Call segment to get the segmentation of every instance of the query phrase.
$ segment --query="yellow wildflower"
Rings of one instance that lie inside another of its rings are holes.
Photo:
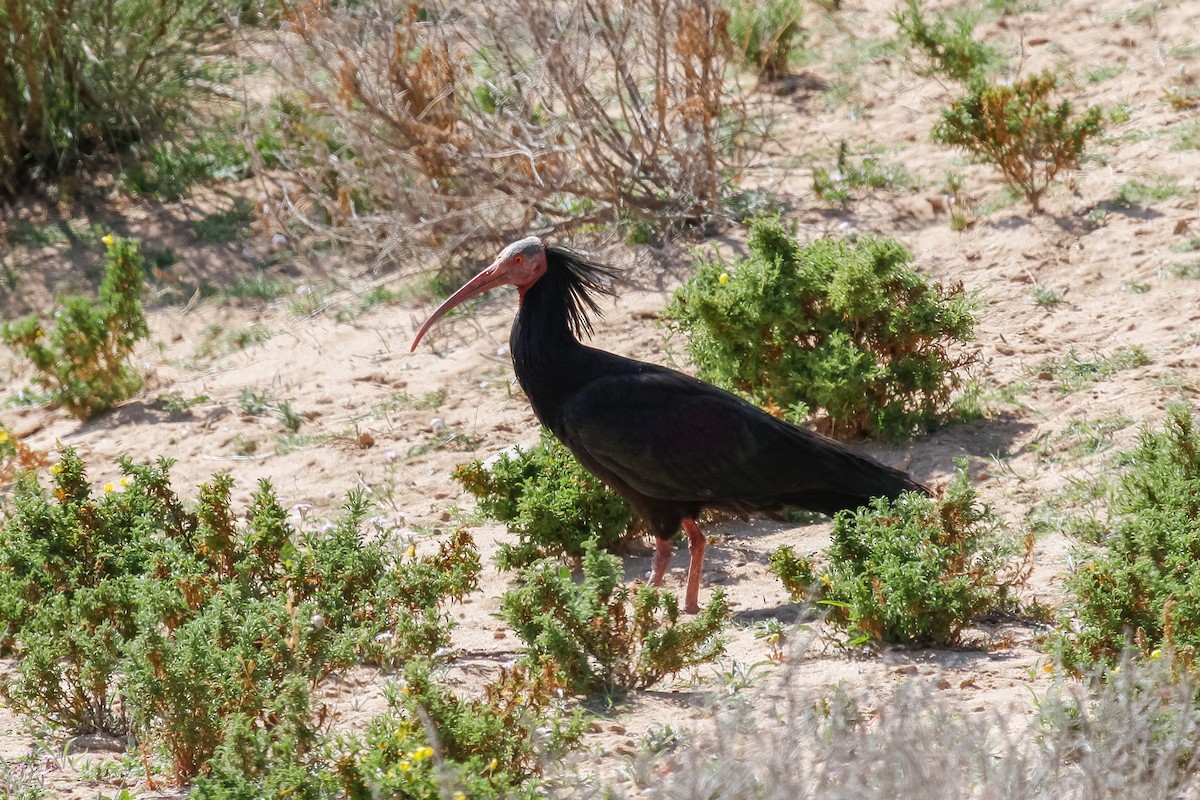
[[[493,758],[487,768],[489,772],[493,771],[497,768],[498,764],[498,759]]]
[[[122,477],[119,482],[122,487],[128,487],[130,483],[131,479],[127,477]]]
[[[399,767],[401,771],[406,773],[410,771],[413,765],[407,760],[400,761]]]
[[[467,796],[463,792],[459,791],[454,794],[453,800],[467,800]]]
[[[5,429],[0,429],[0,443],[7,442],[9,438],[9,434]]]
[[[409,558],[415,557],[415,545],[410,545],[407,550],[407,554]]]
[[[111,246],[114,244],[115,240],[111,233],[104,236],[101,241],[107,246]]]
[[[61,466],[57,464],[50,466],[50,474],[58,474],[61,470]]]
[[[728,273],[722,272],[719,277],[718,280],[720,284],[725,285],[729,283],[730,277]]]
[[[414,751],[411,755],[413,762],[419,762],[433,756],[434,754],[433,748],[427,746]]]
[[[114,491],[114,484],[110,482],[105,484],[104,489],[104,493],[110,493]]]

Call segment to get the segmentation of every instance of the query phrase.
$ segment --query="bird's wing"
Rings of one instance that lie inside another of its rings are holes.
[[[901,487],[897,481],[907,481],[903,474],[853,453],[832,440],[782,422],[733,395],[672,370],[656,369],[633,374],[620,374],[593,380],[564,404],[560,435],[585,463],[590,459],[645,496],[661,500],[714,504],[727,503],[763,508],[785,504],[815,506],[802,500],[808,493],[843,492],[849,483],[860,487],[865,498],[879,493],[894,496],[911,485]],[[880,469],[892,480],[876,486]]]

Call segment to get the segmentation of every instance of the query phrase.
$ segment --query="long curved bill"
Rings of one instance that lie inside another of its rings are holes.
[[[414,352],[426,332],[443,316],[453,308],[472,298],[506,282],[506,274],[499,268],[500,262],[496,261],[471,279],[440,305],[424,323],[418,331],[413,341],[410,352]]]

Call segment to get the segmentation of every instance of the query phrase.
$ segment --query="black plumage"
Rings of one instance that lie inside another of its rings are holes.
[[[412,347],[444,312],[464,300],[503,282],[517,285],[522,298],[509,345],[516,374],[539,420],[577,457],[585,468],[628,500],[659,540],[654,561],[654,583],[661,583],[670,557],[669,541],[682,525],[688,536],[692,556],[684,608],[696,612],[704,539],[694,519],[706,506],[742,513],[797,507],[829,514],[867,504],[873,496],[894,498],[906,491],[927,491],[910,477],[823,436],[778,419],[730,393],[671,369],[627,358],[584,345],[578,338],[591,332],[589,314],[598,312],[595,294],[611,293],[612,271],[571,252],[530,237],[507,247],[496,261],[443,304],[421,328]]]

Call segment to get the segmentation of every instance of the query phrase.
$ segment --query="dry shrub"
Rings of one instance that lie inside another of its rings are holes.
[[[490,251],[497,244],[531,232],[560,234],[619,221],[631,235],[644,236],[715,220],[739,173],[737,147],[749,134],[748,110],[731,67],[727,12],[714,0],[504,0],[492,3],[432,3],[419,6],[383,0],[341,5],[322,0],[298,0],[285,15],[281,69],[289,90],[279,97],[281,160],[298,182],[279,187],[281,207],[320,239],[367,246],[383,259],[425,249]]]

